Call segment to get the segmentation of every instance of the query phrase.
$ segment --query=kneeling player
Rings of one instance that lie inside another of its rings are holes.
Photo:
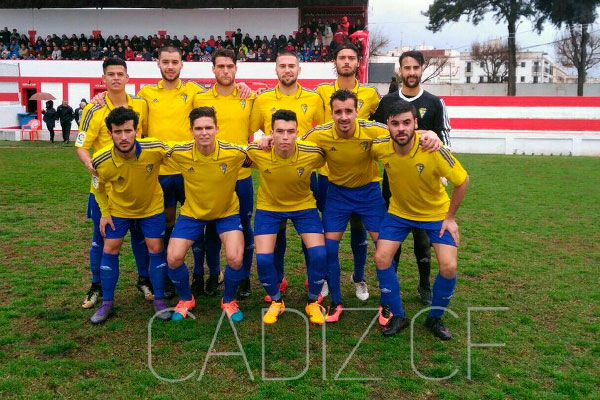
[[[443,148],[435,152],[424,152],[419,145],[419,135],[414,131],[417,127],[416,111],[410,103],[396,103],[390,107],[387,122],[390,134],[374,140],[371,152],[372,156],[381,161],[389,178],[392,196],[389,209],[379,227],[379,236],[375,257],[381,293],[381,307],[390,311],[392,316],[386,321],[379,321],[385,324],[382,332],[384,336],[392,336],[408,325],[401,302],[399,283],[393,265],[393,257],[399,246],[413,228],[419,228],[425,230],[435,250],[440,270],[433,287],[432,309],[425,323],[427,327],[436,336],[443,340],[449,340],[452,336],[442,323],[441,317],[451,298],[456,281],[457,259],[457,247],[459,243],[459,234],[455,215],[464,196],[469,182],[467,173],[461,165],[447,149]],[[440,180],[441,177],[445,177],[455,186],[450,200]],[[382,316],[391,314],[382,312]]]
[[[150,265],[149,269],[150,279],[155,292],[154,305],[158,318],[168,321],[171,317],[164,299],[164,285],[166,274],[166,257],[163,246],[163,237],[165,228],[162,190],[158,182],[159,166],[167,153],[168,147],[159,141],[148,139],[136,140],[138,121],[138,115],[130,109],[119,107],[110,112],[106,120],[106,125],[113,144],[98,151],[93,158],[93,166],[99,176],[94,179],[93,191],[101,212],[100,231],[105,238],[100,268],[100,276],[103,292],[103,304],[89,320],[94,324],[104,323],[112,313],[114,293],[119,275],[119,253],[124,237],[132,224],[137,223],[141,228],[149,251]],[[111,187],[110,197],[107,196],[105,187],[108,183]]]
[[[310,187],[310,177],[312,171],[323,166],[325,162],[325,154],[322,149],[309,142],[297,141],[297,116],[292,110],[277,110],[271,117],[271,136],[273,140],[273,146],[270,152],[262,151],[256,143],[248,146],[247,154],[253,166],[259,170],[260,178],[255,219],[255,242],[258,274],[261,282],[272,301],[268,311],[263,318],[265,324],[274,324],[285,308],[278,284],[278,276],[274,264],[274,252],[277,234],[282,223],[291,218],[307,249],[308,257],[307,269],[309,290],[306,311],[312,323],[322,324],[324,319],[318,299],[326,276],[326,251],[322,225]]]
[[[176,306],[172,317],[173,321],[184,319],[189,311],[195,307],[195,301],[189,285],[189,273],[184,261],[186,253],[202,233],[207,224],[214,223],[218,234],[225,247],[227,263],[225,271],[225,286],[221,307],[232,321],[239,322],[244,318],[238,307],[235,295],[240,282],[245,279],[245,272],[241,269],[244,247],[244,239],[239,214],[239,202],[235,190],[238,174],[246,159],[246,151],[241,147],[215,139],[218,131],[216,113],[212,107],[198,107],[189,114],[191,130],[194,141],[173,145],[168,164],[181,172],[183,176],[186,199],[176,223],[168,247],[168,273],[180,296],[180,300]]]

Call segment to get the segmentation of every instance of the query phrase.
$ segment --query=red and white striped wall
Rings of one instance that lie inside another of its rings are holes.
[[[451,136],[453,151],[471,153],[520,154],[549,154],[600,156],[600,97],[516,97],[494,96],[442,96],[446,105],[452,128]]]

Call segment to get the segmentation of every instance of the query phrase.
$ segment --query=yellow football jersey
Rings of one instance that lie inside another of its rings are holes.
[[[115,107],[106,92],[105,98],[105,106],[95,105],[89,102],[84,109],[81,117],[78,135],[75,143],[75,147],[97,151],[105,147],[113,144],[112,140],[109,135],[105,122],[106,117]],[[135,112],[139,115],[138,128],[138,137],[146,136],[148,125],[148,108],[146,102],[141,98],[127,95],[127,107]]]
[[[128,159],[121,158],[114,150],[114,145],[107,146],[94,154],[93,159],[93,165],[99,175],[93,178],[93,191],[103,217],[110,216],[125,218],[143,218],[161,213],[164,209],[163,193],[158,180],[160,166],[168,151],[169,147],[163,143],[152,138],[136,140],[136,152],[135,157]],[[111,185],[110,196],[107,196],[106,185]]]
[[[389,132],[386,126],[375,122],[357,119],[354,136],[347,139],[338,136],[333,122],[316,127],[303,136],[302,140],[311,141],[324,150],[329,171],[329,181],[336,185],[351,188],[363,186],[371,182],[376,182],[380,180],[378,167],[370,155],[370,149],[373,140],[382,135]]]
[[[378,91],[373,87],[361,84],[356,80],[355,86],[351,91],[357,95],[358,101],[357,107],[358,109],[358,118],[363,119],[369,119],[372,114],[374,114],[378,106],[380,98]],[[324,83],[317,86],[315,90],[321,97],[325,106],[325,122],[329,122],[332,121],[331,114],[330,99],[333,93],[340,89],[337,80],[331,83]]]
[[[190,131],[189,114],[194,107],[194,98],[196,94],[204,92],[204,89],[196,83],[191,81],[186,82],[180,81],[175,89],[164,89],[162,80],[155,85],[147,85],[141,88],[137,96],[142,98],[147,102],[149,111],[148,122],[149,136],[156,138],[164,142],[173,141],[188,141],[192,139],[192,135]],[[165,164],[161,168],[160,175],[171,175],[179,173]]]
[[[238,174],[246,159],[246,152],[242,147],[217,140],[214,154],[206,156],[202,154],[196,149],[195,141],[183,143],[168,143],[171,148],[166,163],[183,175],[186,198],[185,204],[181,207],[180,214],[197,219],[208,221],[222,218],[239,213],[239,201],[235,191]]]
[[[273,147],[269,153],[259,149],[256,143],[248,145],[247,154],[252,163],[252,167],[259,170],[259,184],[256,209],[280,212],[289,212],[316,208],[316,202],[310,187],[310,177],[312,170],[321,167],[325,162],[325,152],[313,143],[301,141],[297,141],[295,152],[291,157],[284,159],[277,155]]]
[[[290,110],[295,112],[298,120],[298,131],[300,136],[304,134],[315,126],[324,123],[324,107],[323,102],[319,94],[314,91],[303,88],[298,84],[298,88],[295,94],[289,96],[282,94],[277,83],[275,88],[266,91],[262,93],[257,97],[252,111],[250,127],[253,133],[260,129],[268,136],[271,130],[271,118],[273,113],[280,109]]]
[[[194,99],[194,108],[199,107],[212,107],[215,109],[218,128],[216,139],[244,147],[248,145],[250,137],[254,131],[250,131],[250,116],[255,100],[255,95],[245,99],[241,99],[237,87],[230,96],[222,96],[218,94],[214,84],[211,89],[203,93],[196,95]],[[241,169],[237,180],[248,178],[251,174],[251,171],[247,169]]]
[[[400,156],[395,152],[392,139],[389,134],[376,139],[373,143],[371,153],[374,158],[380,160],[386,170],[390,184],[391,194],[389,212],[402,218],[418,221],[438,221],[444,219],[449,209],[450,200],[440,178],[445,176],[455,187],[463,184],[467,176],[467,172],[449,150],[443,148],[435,152],[422,151],[417,133],[415,133],[415,142],[408,155]]]

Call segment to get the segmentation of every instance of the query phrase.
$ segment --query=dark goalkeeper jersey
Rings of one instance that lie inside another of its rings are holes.
[[[442,99],[422,89],[415,97],[408,97],[402,94],[401,91],[390,93],[385,96],[380,100],[378,108],[373,116],[373,120],[385,124],[387,123],[387,115],[390,105],[397,101],[406,101],[412,103],[417,112],[418,130],[430,130],[436,133],[445,146],[450,146],[450,139],[449,134],[451,129],[447,112],[446,107]]]

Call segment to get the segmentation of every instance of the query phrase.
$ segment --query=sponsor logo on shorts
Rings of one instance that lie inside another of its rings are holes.
[[[97,176],[93,176],[92,179],[92,186],[96,189],[98,189],[99,183],[98,177]]]

